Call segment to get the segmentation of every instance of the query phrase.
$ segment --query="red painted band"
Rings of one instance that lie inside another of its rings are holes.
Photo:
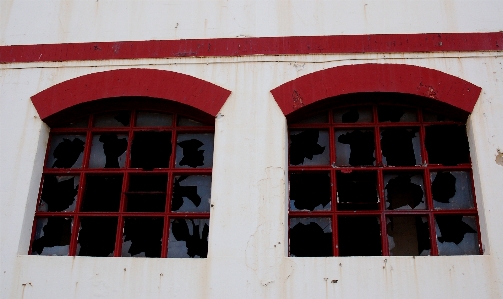
[[[193,57],[239,56],[254,55],[288,55],[311,54],[366,53],[437,52],[462,51],[503,51],[503,32],[486,33],[392,34],[362,35],[314,36],[240,38],[193,39],[189,40],[166,40],[80,43],[0,46],[0,63],[63,61],[156,58]]]
[[[94,73],[68,80],[53,86],[31,97],[32,101],[42,120],[65,109],[79,104],[101,99],[126,96],[143,96],[169,100],[190,106],[215,116],[224,104],[231,92],[216,85],[194,77],[174,72],[151,69],[125,69]]]
[[[283,84],[271,91],[280,108],[286,116],[305,106],[330,97],[346,94],[361,92],[393,92],[417,95],[430,98],[453,106],[471,113],[480,94],[481,88],[457,77],[435,70],[417,66],[396,64],[361,64],[359,65],[349,65],[332,68],[312,73]]]

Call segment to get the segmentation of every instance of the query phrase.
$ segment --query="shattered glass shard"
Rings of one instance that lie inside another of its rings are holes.
[[[302,164],[307,165],[321,165],[329,163],[328,150],[325,149],[328,147],[328,132],[311,129],[301,131],[290,131],[290,165],[298,165]]]
[[[78,188],[79,176],[60,176],[46,175],[44,177],[41,198],[41,202],[39,207],[39,211],[59,212],[64,211],[73,211],[75,208],[76,196],[78,192]]]
[[[339,166],[347,166],[349,165],[354,166],[375,165],[375,152],[374,133],[370,130],[347,130],[345,131],[336,131],[336,164]],[[349,145],[349,154],[347,147],[343,145]]]
[[[422,186],[422,177],[423,176],[411,173],[405,174],[385,175],[385,194],[387,202],[387,209],[393,210],[403,208],[407,209],[424,208],[424,192]]]
[[[32,245],[32,254],[45,255],[68,255],[72,224],[72,218],[54,217],[48,218],[41,218],[37,220],[35,238]]]
[[[168,256],[173,258],[177,257],[206,258],[208,251],[209,219],[172,219],[170,227],[170,235],[168,245]]]
[[[199,150],[204,144],[200,141],[196,139],[187,140],[177,143],[183,150],[183,156],[179,163],[182,166],[186,165],[193,168],[204,165],[204,150]]]
[[[213,152],[214,134],[205,133],[197,134],[178,134],[177,139],[176,156],[175,163],[176,167],[185,168],[212,167],[213,159]]]
[[[173,191],[172,206],[171,204],[172,211],[185,212],[209,212],[210,206],[211,182],[211,176],[205,175],[193,175],[191,176],[176,176],[174,182]]]
[[[48,163],[53,168],[77,168],[81,167],[82,163],[82,154],[84,150],[85,140],[84,136],[54,136],[51,142],[52,156],[51,154],[49,158]]]
[[[89,166],[91,168],[115,168],[124,167],[125,165],[126,152],[128,144],[128,137],[124,134],[118,135],[114,133],[105,133],[105,134],[93,136]]]

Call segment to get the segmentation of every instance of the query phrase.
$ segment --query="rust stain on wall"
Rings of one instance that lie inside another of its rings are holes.
[[[293,108],[294,110],[300,108],[304,106],[303,100],[298,91],[296,90],[294,90],[292,96],[293,104]]]

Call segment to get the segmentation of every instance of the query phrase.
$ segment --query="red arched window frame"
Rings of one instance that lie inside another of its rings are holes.
[[[296,256],[392,255],[388,238],[391,219],[422,218],[427,220],[430,255],[450,254],[440,249],[439,236],[437,220],[464,217],[475,219],[471,226],[477,240],[470,254],[482,254],[476,205],[469,159],[458,165],[446,165],[431,163],[425,143],[425,132],[437,127],[464,126],[466,118],[473,108],[480,93],[480,88],[459,78],[437,71],[425,68],[405,65],[368,64],[337,67],[310,74],[284,84],[271,91],[278,104],[288,119],[291,139],[301,132],[314,131],[319,135],[322,131],[327,132],[328,160],[320,165],[302,165],[308,158],[300,163],[293,163],[291,147],[289,158],[290,204],[289,220],[290,234],[290,254]],[[381,132],[391,129],[405,130],[412,128],[416,129],[420,145],[418,150],[422,160],[415,165],[398,166],[385,164],[381,148]],[[442,172],[451,174],[451,170],[470,175],[467,185],[472,196],[472,206],[463,209],[441,208],[432,195],[432,177]],[[385,176],[394,172],[403,174],[408,171],[421,177],[421,187],[425,195],[424,206],[420,209],[397,210],[391,207],[385,194],[387,189]],[[337,134],[346,130],[366,130],[373,136],[375,165],[342,165],[337,156]],[[347,210],[339,199],[343,177],[374,172],[378,200],[373,207],[360,208],[352,206],[354,211]],[[348,238],[358,239],[357,235],[348,235],[348,225],[355,219],[368,221],[372,217],[376,218],[379,224],[374,236],[377,248],[371,252],[348,251]],[[300,182],[309,180],[308,176],[313,174],[313,182],[323,180],[326,174],[327,192],[330,196],[328,208],[317,209],[305,202],[301,208],[296,208],[294,198],[299,199],[309,193],[306,186],[299,188]],[[369,109],[370,119],[360,123],[346,123],[336,119],[336,113],[342,109],[358,109],[362,104]],[[379,110],[385,107],[404,107],[412,110],[413,120],[385,123]],[[435,121],[426,117],[432,112],[454,112],[449,115],[458,121]],[[315,234],[330,234],[330,244],[323,245],[323,241],[309,239]],[[301,246],[311,243],[331,249],[323,251]],[[311,223],[314,218],[318,223]]]
[[[157,231],[149,253],[143,248],[129,248],[132,256],[142,250],[146,256],[159,257],[182,257],[184,253],[169,254],[169,244],[187,238],[185,230],[192,229],[191,238],[196,238],[195,230],[199,229],[200,242],[191,249],[187,246],[187,255],[205,257],[208,249],[203,239],[208,236],[209,203],[185,207],[185,202],[209,199],[211,180],[211,166],[213,145],[214,119],[230,92],[215,85],[193,77],[166,71],[138,69],[130,69],[91,74],[60,83],[32,97],[33,102],[43,120],[52,126],[33,228],[30,254],[40,254],[47,247],[46,255],[55,250],[55,255],[101,255],[124,256],[125,241],[144,243],[148,241],[149,228]],[[52,141],[64,138],[80,141],[82,150],[73,166],[63,165],[61,156],[51,157],[60,144]],[[48,200],[60,182],[73,181],[65,190],[76,193],[71,207],[64,208],[51,208]],[[140,153],[142,139],[152,143],[150,147],[162,146],[166,153],[151,154],[167,161],[163,165],[142,161],[148,155],[133,154],[134,148]],[[106,202],[104,197],[98,194],[100,188],[105,189],[104,180],[117,182],[113,195],[114,203],[108,206],[93,199],[92,195]],[[205,145],[196,144],[191,152],[204,158],[205,163],[182,161],[187,157],[183,143],[186,138],[188,142],[204,139]],[[109,235],[103,237],[103,243],[110,243],[104,248],[95,248],[89,234],[101,225],[103,233],[109,230]],[[109,158],[103,136],[114,137],[115,141],[125,141],[108,143],[108,153],[113,145],[121,144],[121,156]],[[182,197],[184,181],[191,178],[198,182],[189,183],[189,190],[198,193]],[[82,248],[81,230],[87,225],[87,250]],[[56,222],[49,227],[57,232],[44,231],[49,219]],[[36,240],[42,239],[41,233],[51,238],[34,246]],[[156,203],[152,206],[145,208],[144,202],[150,199]],[[204,197],[193,187],[204,188]],[[95,159],[102,151],[106,152],[101,159]],[[211,156],[207,156],[200,147],[204,148]]]

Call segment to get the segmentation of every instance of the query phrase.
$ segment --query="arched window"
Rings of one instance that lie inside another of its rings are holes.
[[[98,103],[101,112],[70,120],[67,116],[80,115],[87,109],[79,107],[76,112],[57,115],[58,124],[52,124],[33,228],[30,254],[45,255],[162,257],[206,257],[208,248],[211,177],[213,155],[214,117],[201,118],[187,110],[156,103],[154,99],[142,98],[119,98],[112,100],[102,100],[86,110],[95,111]]]
[[[230,94],[228,90],[198,78],[174,72],[152,69],[121,69],[94,73],[71,79],[50,87],[33,96],[32,101],[41,119],[51,127],[33,227],[29,254],[41,255],[122,256],[145,257],[206,257],[208,249],[209,219],[214,127],[215,117]]]
[[[307,107],[296,111],[295,117],[289,119],[289,224],[290,256],[368,256],[391,255],[454,255],[481,254],[480,237],[468,142],[465,125],[467,113],[455,108],[443,106],[442,112],[429,110],[427,106],[405,104],[428,102],[429,98],[395,93],[359,93],[340,96],[320,102],[314,110]]]

